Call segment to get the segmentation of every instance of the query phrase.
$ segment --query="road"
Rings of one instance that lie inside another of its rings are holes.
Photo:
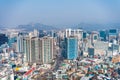
[[[55,62],[53,66],[52,71],[56,71],[59,67],[62,61],[61,51],[60,49],[58,54],[57,54]]]

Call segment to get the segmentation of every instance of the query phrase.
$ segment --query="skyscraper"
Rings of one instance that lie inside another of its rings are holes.
[[[33,38],[29,37],[26,37],[24,40],[24,50],[25,56],[24,55],[25,59],[26,62],[35,63],[33,62],[43,64],[41,63],[45,64],[50,63],[52,62],[54,50],[53,51],[54,47],[54,39],[51,37],[45,37],[41,38],[37,37],[31,37]]]
[[[27,38],[24,38],[24,61],[26,62],[30,62],[30,43],[31,41],[29,37],[25,37]]]
[[[67,59],[76,59],[78,56],[78,39],[75,37],[70,37],[66,38],[66,49]]]
[[[78,37],[79,40],[82,40],[83,36],[83,30],[79,29],[73,29],[75,30],[71,29],[66,29],[65,36],[67,37],[74,36]]]
[[[95,53],[94,52],[94,48],[93,47],[89,47],[88,49],[88,53],[89,57],[94,57]]]
[[[17,42],[17,37],[9,37],[9,39],[8,39],[8,45],[9,45],[9,47],[12,47],[13,44],[16,42]],[[17,46],[16,48],[18,48]],[[18,46],[18,45],[17,45]]]
[[[3,43],[4,45],[7,41],[8,43],[8,37],[4,34],[0,34],[0,47]]]
[[[87,36],[87,32],[83,32],[83,38],[85,39]]]
[[[105,30],[101,30],[103,31],[99,31],[99,33],[101,41],[106,41],[106,38],[107,34]]]
[[[24,52],[23,48],[24,49],[23,43],[24,37],[22,33],[19,33],[17,37],[17,52]]]
[[[78,52],[81,52],[83,40],[83,30],[81,29],[66,29],[65,36],[67,38],[71,36],[73,36],[77,38],[78,40]]]
[[[54,39],[51,37],[44,37],[40,39],[40,44],[39,42],[40,46],[40,53],[43,53],[41,54],[42,56],[42,62],[45,63],[51,63],[52,62],[54,50],[53,51],[54,47]]]
[[[118,30],[116,29],[110,29],[108,34],[108,38],[111,43],[114,39],[117,39],[118,34]]]
[[[41,62],[40,57],[39,44],[39,38],[38,37],[34,37],[30,38],[31,37],[26,37],[24,40],[24,51],[25,55],[24,53],[25,60],[26,62],[35,63],[33,62],[37,63],[41,63],[42,61]]]

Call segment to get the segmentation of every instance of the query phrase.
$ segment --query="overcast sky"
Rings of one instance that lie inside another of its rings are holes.
[[[87,23],[119,23],[120,21],[120,0],[0,0],[0,25],[3,25],[9,27],[14,27],[20,24],[27,24],[32,22],[34,23],[39,22],[44,24],[53,25],[60,25],[73,24],[77,24],[82,22]]]

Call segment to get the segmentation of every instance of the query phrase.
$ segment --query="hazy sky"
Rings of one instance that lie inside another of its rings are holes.
[[[82,22],[89,23],[119,23],[120,21],[120,0],[0,0],[0,24],[3,25],[10,27],[16,26],[20,24],[27,24],[33,22],[35,23],[38,22],[45,24],[52,25],[58,25],[73,24],[77,24]]]

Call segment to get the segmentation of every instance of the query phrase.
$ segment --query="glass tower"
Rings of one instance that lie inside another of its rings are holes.
[[[75,37],[70,37],[66,39],[67,41],[67,48],[66,46],[67,50],[66,48],[67,55],[67,59],[76,59],[78,56],[78,39]]]

